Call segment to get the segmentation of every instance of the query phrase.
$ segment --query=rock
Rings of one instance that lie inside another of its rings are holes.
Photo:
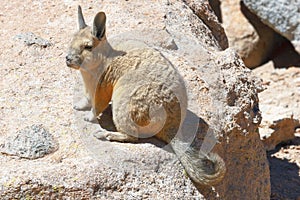
[[[221,88],[226,88],[225,97],[221,95],[220,87],[215,83],[216,94],[217,99],[226,99],[226,102],[218,106],[221,102],[214,102],[219,114],[212,119],[222,122],[224,129],[222,129],[225,133],[222,138],[221,133],[219,133],[221,148],[218,153],[224,152],[226,155],[226,166],[228,171],[220,187],[224,186],[227,188],[223,190],[216,187],[216,190],[221,197],[220,199],[242,199],[246,196],[250,199],[268,199],[270,196],[270,185],[268,163],[261,156],[265,157],[265,152],[261,142],[258,137],[257,128],[261,120],[260,112],[258,108],[258,100],[257,93],[261,90],[260,85],[255,78],[251,77],[250,72],[240,67],[242,64],[237,55],[225,51],[218,55],[215,59],[221,69],[221,76],[221,80],[224,84]],[[258,170],[261,177],[248,175],[257,173]],[[203,190],[208,190],[204,187],[201,193],[206,194]],[[234,184],[234,189],[230,188]],[[255,191],[255,189],[259,188],[259,191]],[[247,174],[243,174],[246,170]],[[249,188],[253,183],[253,187]],[[211,193],[207,196],[211,197]]]
[[[24,129],[19,131],[15,134],[7,138],[4,143],[0,145],[0,153],[4,154],[17,156],[21,158],[34,159],[40,158],[57,150],[58,146],[57,142],[56,142],[51,134],[41,125],[32,125],[31,127],[27,127]]]
[[[279,1],[275,0],[243,0],[246,6],[266,24],[273,29],[291,41],[298,53],[300,53],[300,25],[299,21],[300,15],[299,7],[300,7],[300,0],[291,1],[287,1],[283,0]]]
[[[236,50],[239,55],[242,59],[248,68],[253,68],[258,66],[267,61],[271,56],[273,46],[274,48],[275,35],[276,35],[272,29],[262,23],[259,18],[252,14],[243,4],[240,0],[223,0],[220,6],[222,23],[229,41],[229,46]]]
[[[295,130],[299,124],[300,116],[300,94],[299,90],[300,86],[299,73],[300,75],[300,69],[295,67],[291,67],[287,69],[277,69],[274,67],[274,63],[270,61],[264,65],[253,70],[254,74],[263,79],[263,85],[265,88],[265,90],[259,94],[260,104],[260,109],[262,112],[262,121],[260,125],[259,131],[264,143],[267,150],[271,150],[275,148],[277,144],[290,140],[292,140],[295,136]]]
[[[263,141],[265,147],[267,151],[274,150],[277,145],[281,143],[290,141],[296,138],[295,133],[296,127],[300,126],[299,120],[293,119],[293,117],[290,118],[287,118],[281,119],[277,121],[273,122],[273,123],[269,128],[273,130],[269,137],[264,138]]]
[[[31,32],[26,32],[28,33],[24,33],[16,35],[15,38],[20,40],[24,42],[27,46],[36,45],[44,48],[48,47],[52,45],[48,40],[44,39],[39,36],[38,36]]]
[[[228,46],[228,41],[223,28],[220,24],[217,17],[213,12],[211,7],[208,1],[206,0],[197,1],[193,0],[185,0],[186,3],[193,11],[208,27],[212,32],[212,33],[215,38],[219,43],[221,49],[225,50]]]
[[[141,199],[145,198],[154,199],[245,199],[270,199],[270,190],[269,169],[265,150],[256,130],[260,122],[261,118],[259,110],[257,93],[261,90],[259,82],[244,65],[237,55],[230,49],[223,51],[219,42],[210,29],[198,16],[213,16],[210,10],[200,9],[197,16],[184,2],[172,0],[170,1],[154,1],[150,4],[144,1],[102,1],[101,9],[106,11],[108,19],[107,24],[108,39],[112,41],[120,39],[132,39],[144,42],[162,52],[179,70],[184,77],[189,94],[189,116],[186,126],[190,128],[191,140],[195,146],[206,143],[200,147],[203,152],[215,152],[225,161],[227,171],[223,181],[213,186],[193,185],[191,181],[184,175],[182,167],[167,145],[151,139],[144,140],[135,144],[100,141],[94,138],[91,133],[97,125],[85,123],[82,117],[84,112],[74,112],[74,116],[68,113],[68,118],[76,118],[66,127],[70,128],[67,133],[58,135],[60,144],[60,148],[53,154],[39,160],[16,160],[10,157],[0,155],[0,171],[1,199],[25,198],[84,199]],[[52,109],[59,109],[60,104],[64,110],[56,113],[55,118],[57,127],[66,122],[60,119],[65,117],[67,108],[73,106],[64,102],[65,95],[59,99],[55,99],[56,108],[50,105]],[[87,19],[91,19],[99,10],[97,1],[88,1],[82,10],[87,14]],[[72,15],[74,24],[66,24],[66,29],[65,37],[70,37],[70,30],[76,26],[76,8],[72,7],[69,11]],[[164,41],[174,41],[178,49],[166,48]],[[54,13],[65,12],[66,8],[57,3]],[[56,14],[59,22],[69,21],[68,17]],[[49,63],[55,70],[48,72],[57,75],[57,69],[50,58]],[[61,85],[73,86],[64,78],[60,78]],[[64,66],[63,59],[58,66]],[[64,94],[68,91],[64,89],[60,92]],[[91,6],[90,10],[84,9]],[[220,38],[226,38],[223,34]],[[48,92],[52,91],[51,86]]]

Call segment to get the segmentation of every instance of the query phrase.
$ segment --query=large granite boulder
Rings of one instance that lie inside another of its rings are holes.
[[[32,102],[31,98],[25,98],[26,95],[34,95],[23,82],[16,79],[14,85],[21,84],[26,92],[18,94],[23,95],[31,109],[39,108],[40,99],[46,104],[47,118],[38,117],[46,127],[52,125],[49,129],[59,144],[59,148],[54,153],[35,160],[20,159],[0,154],[0,199],[44,198],[55,199],[87,199],[91,198],[108,199],[270,199],[270,190],[269,169],[265,151],[257,130],[261,119],[257,94],[261,89],[260,83],[244,65],[232,49],[222,50],[228,41],[220,41],[225,35],[218,35],[210,29],[223,30],[217,23],[206,25],[198,16],[214,16],[209,9],[197,9],[196,4],[191,11],[189,2],[170,1],[154,1],[150,3],[142,1],[102,1],[101,8],[108,15],[107,26],[108,39],[116,44],[120,41],[131,39],[144,42],[162,52],[179,70],[184,77],[189,95],[189,114],[185,125],[189,128],[193,142],[200,144],[203,151],[217,153],[224,160],[226,167],[226,175],[222,181],[213,186],[195,185],[186,177],[180,164],[168,146],[152,139],[143,140],[136,144],[128,144],[96,140],[90,132],[99,124],[91,124],[83,121],[84,112],[71,112],[72,105],[65,101],[78,94],[77,90],[81,86],[75,82],[75,91],[70,93],[71,88],[74,84],[70,83],[67,74],[72,73],[65,67],[63,55],[60,60],[46,59],[50,70],[41,72],[45,79],[55,74],[52,87],[30,88],[34,91],[46,91],[47,96],[41,95]],[[71,37],[70,30],[75,30],[77,5],[72,1],[65,1],[65,5],[58,1],[55,8],[51,7],[46,12],[56,13],[57,19],[50,18],[47,28],[58,34],[63,30],[65,39]],[[100,9],[98,3],[91,1],[82,6],[87,20],[92,18]],[[33,21],[39,17],[38,9],[27,5]],[[62,43],[58,41],[47,54],[56,55],[54,52],[67,47],[55,46]],[[0,142],[4,142],[8,135],[11,131],[0,136]],[[13,127],[19,126],[18,121],[14,121]],[[27,62],[31,61],[29,53]],[[56,72],[66,70],[61,74]],[[198,10],[196,16],[193,11]],[[34,60],[31,65],[36,66]]]

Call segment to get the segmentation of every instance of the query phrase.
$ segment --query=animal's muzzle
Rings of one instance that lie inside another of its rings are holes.
[[[69,67],[76,69],[78,69],[80,65],[80,58],[79,56],[75,56],[71,54],[68,54],[66,57],[66,65]]]

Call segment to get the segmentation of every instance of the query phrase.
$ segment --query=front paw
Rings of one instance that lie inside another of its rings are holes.
[[[88,122],[97,123],[97,118],[93,111],[89,111],[88,113],[84,118],[84,120]]]
[[[97,116],[96,117],[95,112],[93,108],[92,107],[91,111],[89,111],[87,115],[83,118],[84,120],[85,121],[94,123],[98,123]]]
[[[85,110],[89,110],[91,108],[91,104],[89,99],[86,97],[82,98],[81,100],[74,104],[73,108],[76,110],[82,111]]]

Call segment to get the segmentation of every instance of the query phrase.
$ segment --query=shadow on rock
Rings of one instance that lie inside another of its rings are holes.
[[[298,199],[300,196],[300,186],[299,188],[300,183],[299,168],[297,164],[289,162],[289,160],[284,158],[284,159],[277,158],[273,155],[280,150],[281,146],[278,146],[275,150],[268,152],[268,158],[270,167],[271,187],[271,200],[292,199]]]
[[[208,125],[203,119],[199,117],[194,113],[188,109],[187,113],[186,118],[183,124],[183,130],[184,130],[182,135],[178,135],[176,136],[180,138],[180,140],[184,141],[194,147],[195,149],[200,150],[201,145],[203,140],[199,140],[199,137],[203,139],[206,134],[208,129]],[[117,131],[113,121],[112,114],[112,108],[110,104],[109,106],[102,114],[100,118],[98,118],[98,121],[101,127],[107,130],[112,131]],[[165,148],[166,144],[163,142],[159,140],[154,137],[149,137],[151,138],[141,138],[135,143],[150,143],[169,152],[174,152],[169,148]]]

